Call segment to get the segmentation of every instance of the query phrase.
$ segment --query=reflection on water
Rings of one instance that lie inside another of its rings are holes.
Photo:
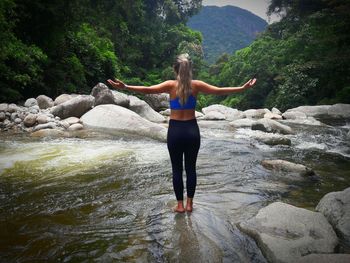
[[[313,209],[325,193],[344,189],[350,185],[350,169],[348,127],[309,127],[293,126],[298,135],[289,136],[293,146],[267,146],[249,138],[249,134],[254,131],[239,129],[235,131],[226,124],[209,122],[201,124],[202,144],[198,160],[198,186],[196,191],[194,212],[190,214],[175,214],[170,210],[175,204],[171,178],[171,169],[166,144],[138,138],[103,137],[92,134],[81,139],[34,140],[22,137],[2,137],[0,144],[0,243],[0,257],[5,262],[44,261],[79,261],[88,260],[108,262],[119,261],[158,262],[266,262],[253,240],[240,232],[234,225],[253,216],[262,207],[273,201],[280,200],[299,206]],[[283,159],[304,164],[314,169],[318,176],[316,180],[304,178],[294,178],[289,175],[272,173],[260,165],[262,159]]]

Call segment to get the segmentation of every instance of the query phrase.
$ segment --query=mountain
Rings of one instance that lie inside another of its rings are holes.
[[[205,60],[210,63],[214,63],[219,58],[221,54],[226,53],[231,54],[235,51],[248,46],[256,37],[258,33],[264,31],[267,26],[267,22],[261,18],[246,10],[233,6],[226,6],[222,7],[212,6],[204,6],[198,14],[190,18],[187,24],[190,28],[201,32],[203,36],[203,45]]]

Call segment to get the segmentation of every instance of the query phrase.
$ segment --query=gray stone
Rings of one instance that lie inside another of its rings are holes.
[[[329,110],[331,106],[329,105],[321,105],[319,106],[300,106],[295,108],[289,109],[285,112],[297,111],[302,112],[307,116],[316,117],[327,117],[328,115],[328,110]]]
[[[68,94],[62,94],[57,97],[56,98],[54,101],[54,106],[56,106],[66,102],[73,98],[73,96]]]
[[[92,108],[94,104],[94,97],[90,95],[80,95],[78,96],[73,98],[63,103],[56,106],[51,109],[51,114],[52,114],[59,117],[63,119],[70,117],[81,117],[81,116]]]
[[[70,125],[75,124],[80,122],[80,119],[76,117],[70,117],[63,120],[65,121]]]
[[[54,104],[53,100],[49,97],[45,95],[40,95],[36,98],[39,108],[42,109],[46,109],[54,106]]]
[[[55,129],[57,127],[55,123],[51,122],[48,122],[50,123],[40,124],[38,125],[33,128],[33,132],[44,129]]]
[[[49,122],[50,120],[50,119],[47,115],[43,114],[39,114],[38,116],[37,114],[36,122],[37,120],[38,124],[44,124]]]
[[[10,106],[6,103],[1,103],[0,106],[0,112],[7,112],[8,110],[8,106]]]
[[[17,118],[13,121],[17,124],[21,124],[22,122],[23,121],[19,118]]]
[[[282,135],[275,134],[269,133],[264,133],[262,134],[256,134],[252,135],[252,138],[256,139],[258,141],[263,143],[267,145],[273,146],[278,145],[286,145],[290,146],[291,144],[291,140]]]
[[[205,114],[204,119],[208,119],[208,120],[212,119],[216,119],[216,118],[212,118],[212,116],[224,116],[226,120],[231,121],[238,119],[240,119],[244,117],[244,114],[240,111],[236,109],[231,108],[223,105],[215,104],[213,105],[211,105],[202,109],[202,112]],[[215,114],[214,114],[210,114],[208,113],[214,112]],[[222,120],[222,118],[218,118],[220,120]],[[216,113],[216,112],[219,113],[221,114],[216,114]],[[210,116],[208,117],[205,116],[208,115]]]
[[[39,112],[40,111],[34,108],[30,108],[32,109],[29,109],[29,113],[34,114],[38,114]]]
[[[151,108],[147,103],[140,99],[134,96],[129,96],[130,103],[129,105],[129,109],[135,112],[141,116],[142,117],[148,120],[153,122],[160,123],[164,122],[167,120],[163,116]]]
[[[68,137],[66,133],[62,131],[57,129],[53,129],[49,128],[50,129],[43,129],[32,132],[30,136],[33,137],[54,137],[52,138],[61,137]]]
[[[36,122],[37,115],[33,114],[28,114],[24,119],[24,125],[27,127],[32,127]]]
[[[298,111],[292,111],[288,110],[288,111],[282,114],[282,117],[285,119],[289,120],[292,119],[290,120],[301,119],[306,119],[307,117],[307,116],[304,112]]]
[[[17,112],[13,112],[11,115],[10,119],[13,121],[17,118],[18,118],[18,113]]]
[[[264,117],[262,118],[272,119],[281,120],[282,118],[282,116],[277,114],[271,113],[265,113]]]
[[[16,104],[12,103],[8,105],[8,109],[6,110],[10,113],[13,113],[20,110],[18,106]]]
[[[247,110],[243,112],[247,119],[248,118],[259,119],[264,117],[265,114],[270,112],[269,110],[263,109],[250,109],[248,110]]]
[[[350,254],[312,254],[301,257],[297,262],[298,263],[349,263],[350,261]]]
[[[244,119],[240,119],[230,122],[230,125],[234,126],[236,128],[251,128],[252,126],[256,121],[251,119],[246,118]]]
[[[274,107],[275,108],[272,108],[271,112],[275,114],[282,115],[282,114],[280,110]]]
[[[104,84],[102,83],[98,83],[92,90],[90,95],[94,97],[95,97],[95,106],[105,104],[116,104],[114,96],[110,89]]]
[[[67,121],[63,120],[59,122],[59,125],[65,128],[66,129],[67,129],[71,126],[70,125]]]
[[[328,111],[328,116],[331,118],[350,118],[350,104],[335,104],[331,106]]]
[[[144,97],[145,102],[149,104],[155,111],[159,111],[167,109],[169,106],[169,94],[165,93],[160,93],[162,94],[146,94]]]
[[[26,100],[24,104],[25,107],[31,107],[37,105],[38,105],[38,103],[36,99],[34,98],[30,98]]]
[[[0,112],[0,120],[1,122],[5,120],[6,118],[6,114],[4,112]]]
[[[114,90],[112,90],[112,93],[114,97],[115,104],[123,107],[127,107],[128,108],[130,103],[130,99],[129,99],[128,95],[125,94]]]
[[[252,124],[252,130],[260,130],[266,132],[278,133],[285,134],[294,134],[293,130],[288,126],[280,123],[276,121],[269,119],[259,119],[256,123]]]
[[[320,201],[315,210],[318,211],[325,215],[325,216],[336,231],[341,240],[349,246],[350,244],[350,187],[342,191],[338,192],[332,192],[325,195]]]
[[[69,126],[68,130],[70,131],[74,131],[81,130],[85,127],[83,125],[79,123],[74,123],[76,124],[71,124],[73,125]]]
[[[279,202],[275,202],[259,210],[258,214],[254,217],[245,222],[239,223],[239,228],[247,234],[253,237],[269,262],[297,262],[303,255],[314,253],[332,253],[338,243],[337,237],[331,226],[326,219],[321,213],[314,212]]]
[[[297,173],[304,176],[308,176],[315,175],[315,172],[311,169],[303,165],[294,163],[288,161],[282,160],[262,160],[262,165],[267,169],[271,170],[275,170],[284,172],[288,172]]]
[[[94,108],[82,116],[81,119],[83,123],[85,128],[92,128],[111,133],[119,134],[121,133],[134,134],[148,137],[163,141],[166,141],[167,132],[166,128],[142,118],[137,114],[127,109],[120,106],[114,105],[99,105]]]

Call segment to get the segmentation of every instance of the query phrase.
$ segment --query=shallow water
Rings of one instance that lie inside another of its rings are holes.
[[[350,186],[350,150],[347,127],[317,127],[292,125],[298,134],[291,136],[292,146],[267,146],[250,139],[249,134],[256,132],[244,129],[233,130],[224,122],[201,122],[202,144],[198,159],[198,181],[193,214],[175,214],[170,210],[175,204],[171,178],[171,168],[166,144],[154,141],[136,138],[103,136],[91,133],[83,138],[65,139],[39,139],[1,135],[0,151],[0,257],[4,262],[47,261],[101,261],[105,262],[126,261],[149,262],[266,262],[255,242],[237,229],[236,224],[253,216],[261,208],[274,201],[280,200],[302,207],[313,209],[324,194],[331,191],[338,191]],[[274,173],[263,168],[260,163],[264,159],[283,159],[307,165],[314,169],[318,176],[311,178],[303,178],[299,176]]]

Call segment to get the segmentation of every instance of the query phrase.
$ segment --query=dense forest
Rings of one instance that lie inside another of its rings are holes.
[[[239,95],[233,95],[219,98],[215,97],[201,97],[201,105],[221,102],[226,105],[242,109],[268,107],[277,107],[282,110],[301,105],[308,105],[342,103],[350,103],[350,35],[347,31],[350,27],[350,0],[271,0],[268,12],[280,14],[281,22],[271,24],[263,34],[249,46],[236,52],[231,56],[224,55],[201,76],[207,80],[221,86],[240,85],[253,76],[257,77],[258,83],[254,88]]]
[[[131,84],[153,84],[173,77],[171,66],[176,54],[187,52],[192,56],[195,65],[194,72],[195,77],[220,86],[238,86],[255,75],[259,80],[254,88],[238,95],[216,97],[210,96],[199,96],[198,108],[214,103],[220,103],[241,109],[279,106],[281,110],[300,105],[310,105],[341,102],[350,103],[350,67],[348,62],[350,55],[350,37],[348,30],[350,23],[350,2],[346,0],[271,0],[268,12],[280,14],[281,21],[270,25],[251,45],[229,55],[223,55],[212,65],[208,65],[203,61],[202,34],[185,26],[188,19],[200,11],[202,0],[137,0],[133,1],[121,0],[55,0],[49,1],[1,0],[0,8],[0,101],[15,102],[42,94],[54,97],[62,93],[88,93],[95,84],[115,75]]]
[[[267,26],[267,22],[258,16],[246,10],[232,6],[225,6],[221,7],[213,6],[204,6],[199,13],[190,18],[187,24],[190,28],[201,32],[203,36],[203,52],[205,61],[211,64],[215,62],[222,54],[226,53],[231,54],[235,51],[250,45],[260,32],[264,31]]]

